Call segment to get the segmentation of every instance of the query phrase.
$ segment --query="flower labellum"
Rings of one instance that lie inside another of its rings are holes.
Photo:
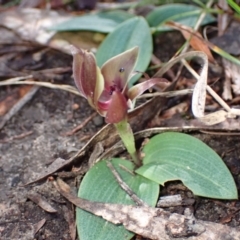
[[[73,75],[75,83],[80,93],[87,99],[89,103],[100,115],[104,116],[107,123],[118,123],[125,119],[126,119],[128,109],[132,100],[157,83],[160,79],[153,78],[136,85],[129,89],[128,86],[128,82],[133,72],[138,56],[138,47],[135,47],[120,54],[110,59],[100,68],[97,66],[95,56],[90,52],[71,46],[71,50],[73,55]]]

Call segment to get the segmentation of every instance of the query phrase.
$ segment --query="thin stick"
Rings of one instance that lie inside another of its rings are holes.
[[[161,92],[149,93],[138,96],[137,99],[143,98],[147,98],[151,97],[160,96],[169,98],[171,97],[184,95],[193,93],[193,89],[186,89],[182,90],[173,91],[165,92]]]
[[[92,118],[94,118],[97,114],[97,112],[92,113],[88,118],[87,118],[79,125],[70,131],[64,134],[66,136],[70,136],[74,134],[80,130],[87,125],[88,122],[92,120]]]
[[[27,131],[29,132],[25,132],[21,134],[8,138],[4,139],[1,140],[0,138],[0,143],[6,143],[17,139],[21,139],[32,134],[34,132],[32,131]]]
[[[227,104],[214,90],[208,85],[207,84],[206,89],[215,100],[228,112],[231,112],[231,109]]]
[[[138,206],[143,206],[147,207],[148,205],[139,198],[130,188],[122,179],[121,177],[114,167],[110,161],[108,161],[107,164],[108,168],[110,169],[119,185],[130,197]]]

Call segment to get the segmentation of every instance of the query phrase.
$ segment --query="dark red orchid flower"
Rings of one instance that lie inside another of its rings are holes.
[[[107,123],[117,123],[126,118],[128,109],[130,108],[132,100],[157,83],[160,79],[153,78],[129,88],[128,87],[128,82],[132,75],[138,56],[138,47],[135,47],[120,54],[110,59],[100,68],[97,66],[95,56],[90,52],[71,46],[73,57],[73,74],[76,85],[82,96],[86,98],[91,106],[98,111],[100,115],[104,116]]]

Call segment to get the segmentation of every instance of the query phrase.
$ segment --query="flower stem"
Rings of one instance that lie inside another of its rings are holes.
[[[137,167],[141,166],[141,163],[137,155],[136,149],[135,146],[135,142],[133,133],[130,125],[127,121],[127,119],[125,119],[120,122],[115,124],[114,124],[122,141],[131,157],[132,157],[133,161]]]

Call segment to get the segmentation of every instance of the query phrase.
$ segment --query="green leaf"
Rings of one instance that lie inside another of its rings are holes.
[[[151,59],[153,49],[151,32],[149,27],[145,19],[141,17],[135,17],[126,21],[121,24],[111,33],[110,33],[102,43],[99,48],[96,55],[97,61],[99,66],[101,66],[109,59],[133,47],[138,46],[139,48],[139,55],[137,63],[135,69],[139,71],[144,72],[148,66]],[[130,82],[131,85],[138,80],[139,75],[133,77]]]
[[[145,154],[143,161],[143,166],[136,170],[137,173],[151,180],[163,185],[166,181],[175,180],[181,180],[194,194],[211,198],[228,199],[237,199],[237,191],[235,183],[231,174],[221,158],[209,147],[201,141],[193,137],[183,133],[167,132],[158,135],[152,138],[143,150]]]
[[[239,14],[240,14],[240,8],[238,4],[232,0],[227,0],[228,4]]]
[[[112,173],[106,165],[106,161],[100,161],[89,170],[82,181],[78,194],[79,197],[94,201],[112,203],[116,203],[130,205],[130,204],[134,205],[133,201],[130,198],[119,186]],[[78,234],[81,240],[124,240],[131,239],[134,234],[128,231],[122,225],[115,225],[103,219],[78,208],[77,209],[76,217]],[[113,159],[112,164],[122,178],[137,195],[145,202],[151,206],[155,206],[159,192],[159,185],[141,176],[132,174],[134,167],[130,161],[119,159]],[[124,169],[130,170],[128,172]]]
[[[94,31],[99,32],[108,33],[114,30],[119,24],[128,19],[132,17],[133,17],[133,15],[124,11],[119,10],[115,10],[115,11],[102,12],[98,13],[85,15],[77,17],[73,17],[73,18],[56,26],[52,27],[51,30],[60,31]]]
[[[167,21],[174,21],[190,27],[194,27],[200,15],[203,10],[199,7],[186,4],[168,4],[158,7],[147,15],[146,18],[148,22],[151,27],[157,27],[157,31],[165,31],[174,30],[170,28],[165,26],[160,26],[162,25]],[[216,19],[209,14],[206,14],[206,15],[203,21],[202,20],[202,25],[203,25],[214,22],[215,20]]]

